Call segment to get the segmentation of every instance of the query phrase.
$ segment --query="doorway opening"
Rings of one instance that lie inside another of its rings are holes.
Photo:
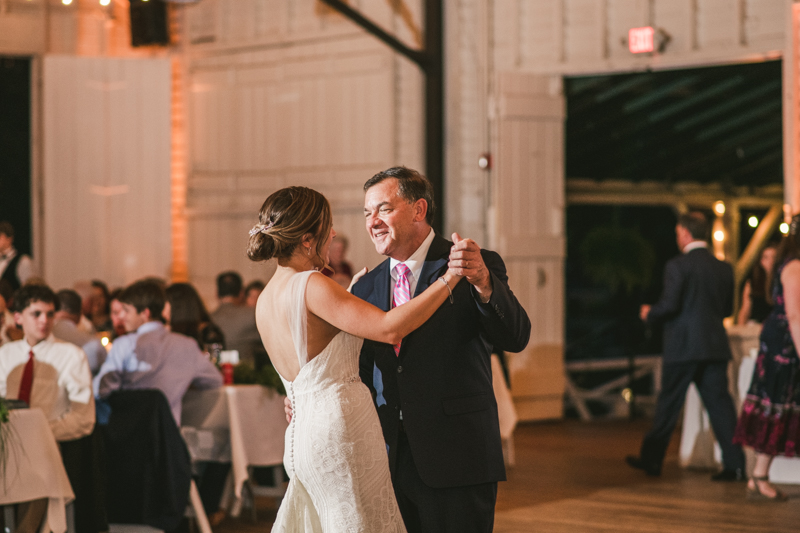
[[[0,56],[0,170],[0,220],[5,220],[11,223],[15,231],[14,246],[21,254],[32,254],[32,208],[31,185],[31,59],[24,57]]]

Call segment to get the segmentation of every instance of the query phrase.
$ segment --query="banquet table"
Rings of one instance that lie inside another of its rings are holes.
[[[243,487],[249,476],[248,466],[282,466],[283,459],[285,431],[288,425],[284,412],[284,397],[273,390],[259,385],[229,385],[218,389],[204,390],[191,390],[184,396],[182,408],[182,432],[193,461],[210,461],[231,462],[235,498],[241,501]]]
[[[46,526],[54,533],[63,533],[67,530],[66,505],[74,500],[74,494],[62,462],[59,448],[44,414],[39,408],[12,410],[10,414],[7,439],[8,453],[4,474],[0,483],[0,506],[47,498]]]

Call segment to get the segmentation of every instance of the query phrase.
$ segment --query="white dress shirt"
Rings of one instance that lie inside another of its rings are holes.
[[[708,243],[704,241],[692,241],[683,248],[682,253],[687,253],[695,249],[702,248],[708,248]]]
[[[35,272],[31,258],[23,254],[17,264],[16,275],[21,285],[24,285],[29,279],[35,275]],[[9,251],[4,254],[0,254],[0,276],[4,273],[8,265],[11,261],[18,253],[16,249],[12,247]]]
[[[435,231],[431,228],[429,234],[414,253],[407,260],[402,262],[408,267],[410,271],[409,282],[410,296],[413,298],[415,294],[418,281],[431,244],[435,235]],[[394,293],[394,289],[398,275],[395,268],[401,262],[393,258],[390,258],[390,274],[391,278],[390,289],[390,298]]]
[[[30,349],[34,351],[34,368],[30,402],[30,406],[42,409],[57,441],[71,440],[90,434],[94,426],[95,418],[95,411],[90,369],[87,358],[82,349],[70,343],[58,340],[51,334],[48,338],[31,347],[25,339],[8,343],[0,347],[0,396],[16,398],[25,366],[28,362]]]

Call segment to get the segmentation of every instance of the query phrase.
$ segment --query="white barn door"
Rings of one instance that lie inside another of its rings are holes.
[[[503,72],[497,77],[493,152],[497,156],[493,193],[494,229],[493,242],[507,264],[511,285],[531,319],[532,331],[528,348],[520,354],[508,356],[512,393],[520,420],[559,418],[563,415],[564,371],[563,358],[564,326],[564,261],[565,249],[564,226],[564,103],[560,78]]]
[[[170,218],[170,172],[171,136],[170,113],[170,64],[168,59],[127,59],[92,57],[48,56],[43,59],[43,165],[42,199],[43,276],[54,289],[69,287],[76,281],[97,278],[105,281],[113,288],[149,275],[167,278],[171,261]]]

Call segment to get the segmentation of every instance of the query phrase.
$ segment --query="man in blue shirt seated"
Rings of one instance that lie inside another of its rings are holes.
[[[131,332],[116,339],[93,384],[95,394],[98,399],[104,399],[116,390],[145,389],[160,389],[166,396],[177,425],[181,427],[181,411],[182,399],[189,387],[204,389],[222,387],[223,381],[221,373],[200,350],[196,341],[187,336],[171,332],[165,327],[162,314],[166,300],[164,291],[155,281],[141,280],[126,288],[117,298],[122,305],[121,318],[127,331]],[[198,484],[203,504],[213,523],[218,523],[224,515],[217,516],[222,489],[230,467],[230,463],[202,463],[201,468],[202,472]],[[98,422],[105,423],[108,415],[98,410]]]
[[[60,306],[55,315],[55,320],[53,326],[53,335],[57,338],[80,347],[84,350],[88,359],[90,369],[93,375],[97,373],[101,365],[106,359],[107,353],[105,348],[97,337],[78,328],[78,324],[80,320],[82,303],[80,295],[73,290],[65,289],[58,292],[57,296]]]
[[[181,401],[188,388],[216,388],[222,386],[223,380],[220,372],[200,350],[196,342],[189,337],[168,331],[163,322],[162,312],[165,304],[164,290],[154,282],[143,280],[130,285],[118,296],[123,308],[123,318],[126,330],[132,332],[115,340],[112,348],[93,383],[95,396],[101,400],[116,390],[137,389],[160,389],[167,398],[177,425],[181,424]]]

